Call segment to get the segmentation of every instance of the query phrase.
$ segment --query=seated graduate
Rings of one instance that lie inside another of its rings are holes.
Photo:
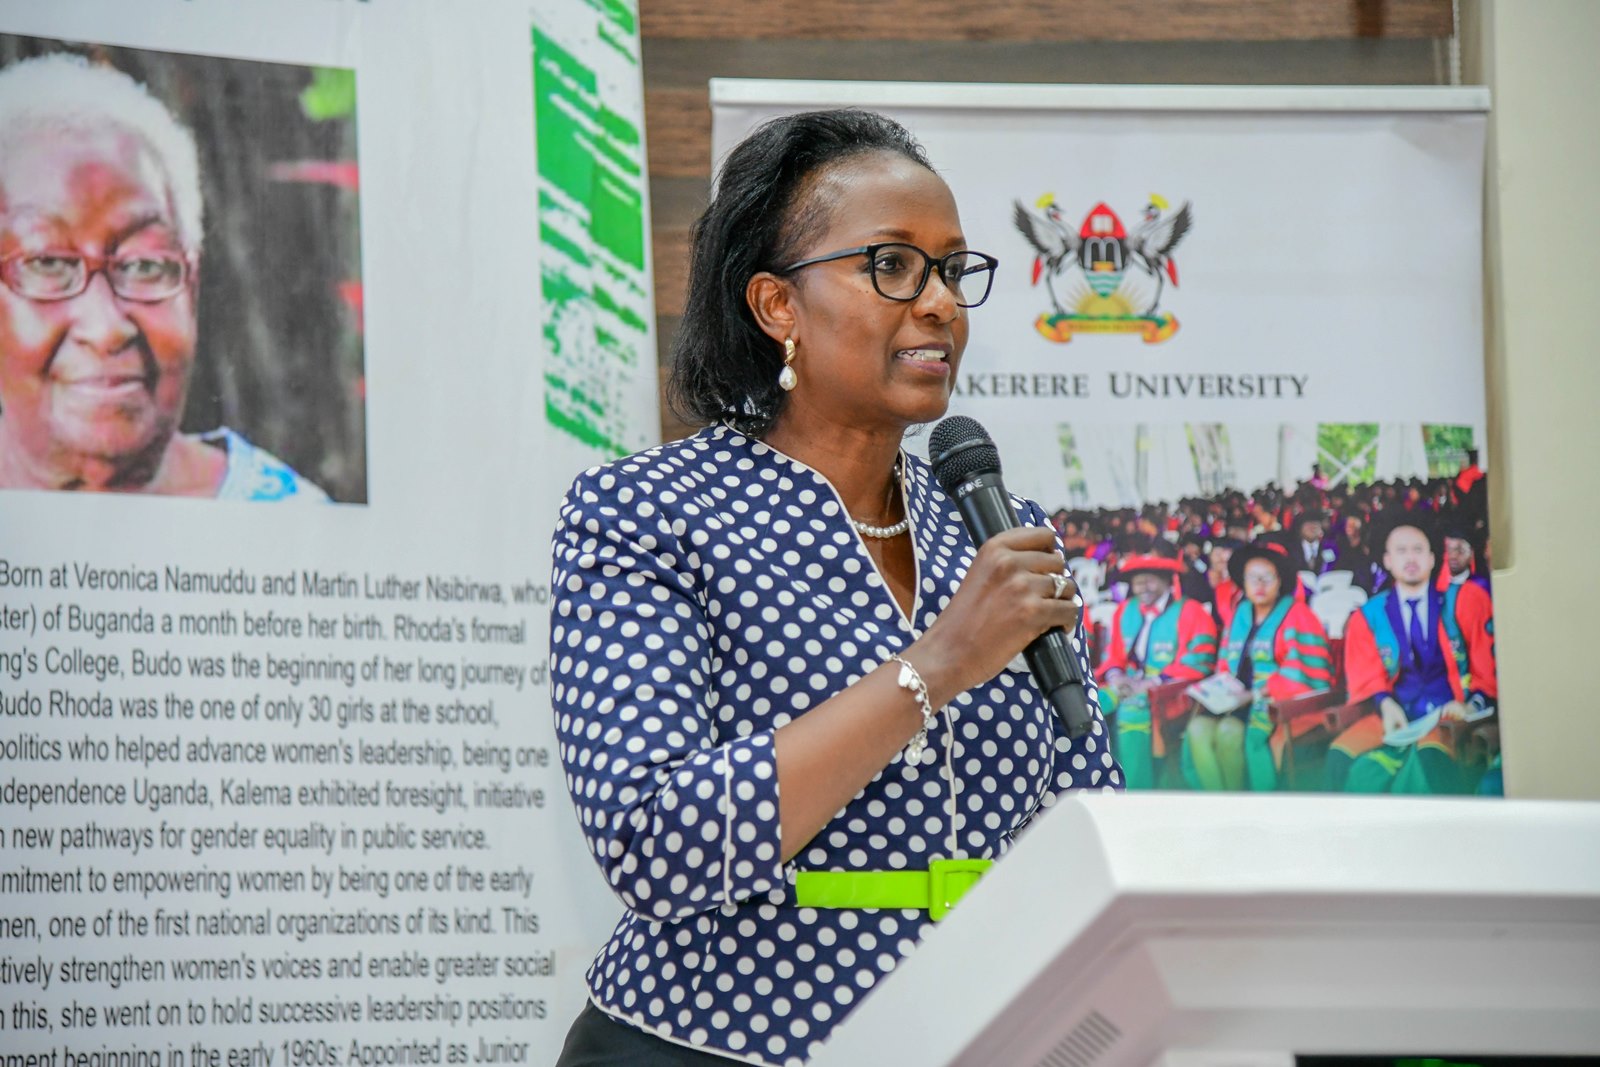
[[[1116,753],[1130,788],[1152,788],[1155,784],[1155,761],[1165,756],[1165,744],[1158,731],[1152,731],[1148,690],[1154,685],[1181,680],[1197,681],[1213,673],[1217,652],[1217,628],[1205,605],[1175,593],[1174,580],[1184,568],[1179,560],[1158,556],[1128,556],[1118,575],[1129,584],[1131,595],[1112,616],[1107,654],[1095,672],[1101,686],[1101,708],[1109,718],[1115,716]]]
[[[1182,762],[1184,778],[1191,787],[1203,790],[1276,790],[1284,747],[1293,741],[1284,728],[1273,728],[1269,703],[1332,687],[1333,663],[1325,629],[1310,608],[1296,597],[1297,567],[1281,544],[1255,544],[1235,549],[1228,564],[1233,582],[1243,589],[1244,601],[1233,615],[1223,641],[1217,669],[1235,678],[1249,695],[1248,701],[1235,710],[1216,715],[1197,705],[1184,735]]]
[[[1428,520],[1414,511],[1393,522],[1383,539],[1383,562],[1393,583],[1351,616],[1346,628],[1345,663],[1350,700],[1371,702],[1373,709],[1333,740],[1326,765],[1328,789],[1362,792],[1451,793],[1465,790],[1458,771],[1453,743],[1441,723],[1483,717],[1493,712],[1498,693],[1490,596],[1470,581],[1438,588],[1434,580],[1438,558]]]

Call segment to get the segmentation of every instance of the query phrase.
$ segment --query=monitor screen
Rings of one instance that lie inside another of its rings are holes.
[[[1553,1056],[1505,1055],[1482,1056],[1466,1054],[1434,1055],[1296,1055],[1296,1067],[1600,1067],[1600,1055]]]

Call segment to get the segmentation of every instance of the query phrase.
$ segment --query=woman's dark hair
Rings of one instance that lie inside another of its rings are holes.
[[[668,400],[675,414],[690,422],[726,421],[745,434],[760,435],[770,428],[782,409],[785,393],[776,383],[783,363],[782,346],[763,332],[747,304],[745,293],[750,277],[793,261],[805,235],[826,224],[828,205],[813,194],[816,177],[827,168],[854,157],[877,152],[892,152],[933,170],[925,152],[905,128],[884,116],[857,108],[802,113],[769,120],[736,146],[724,161],[710,204],[692,230],[688,286],[683,320],[672,345]]]

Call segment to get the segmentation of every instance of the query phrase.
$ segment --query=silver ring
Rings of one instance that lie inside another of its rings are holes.
[[[1065,597],[1070,587],[1070,582],[1067,576],[1063,573],[1056,573],[1050,575],[1054,587],[1052,595],[1053,599],[1061,599]]]

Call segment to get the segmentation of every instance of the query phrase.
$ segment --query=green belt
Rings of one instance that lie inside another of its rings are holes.
[[[928,870],[860,871],[798,871],[795,884],[796,904],[800,907],[914,909],[927,910],[933,921],[941,920],[994,863],[991,859],[939,859],[931,861]]]

